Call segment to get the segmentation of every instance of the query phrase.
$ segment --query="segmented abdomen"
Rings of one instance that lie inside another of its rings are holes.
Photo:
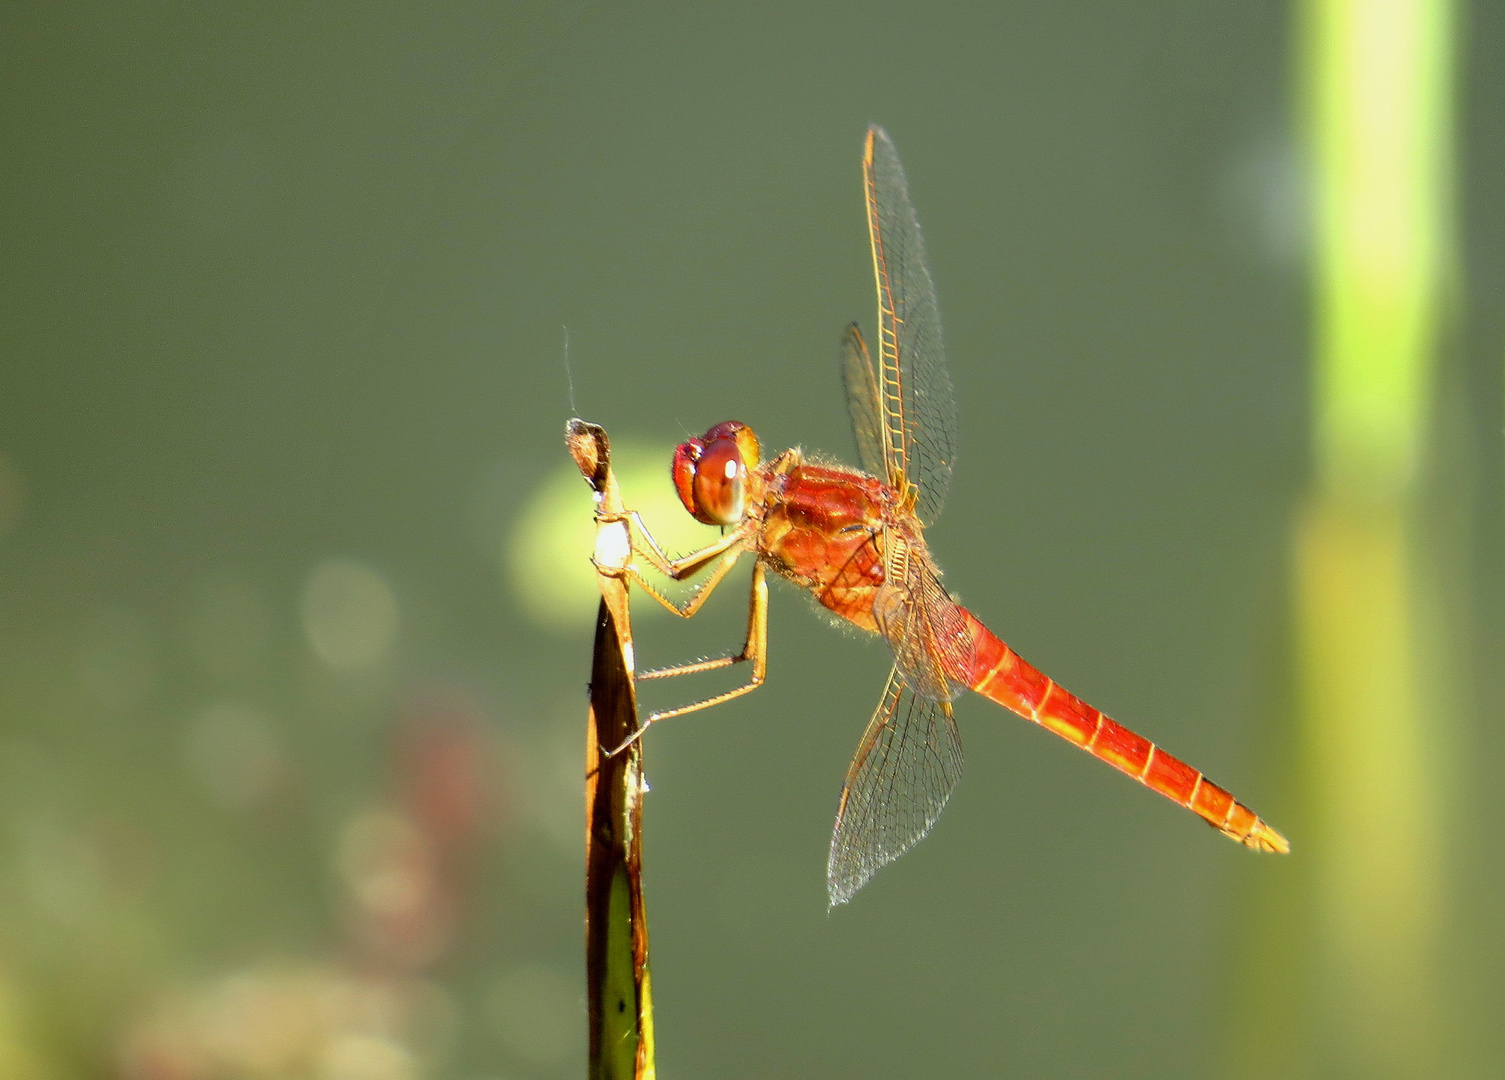
[[[974,691],[1057,734],[1199,816],[1226,835],[1254,849],[1284,853],[1289,851],[1288,841],[1224,789],[1206,779],[1204,775],[1118,723],[1063,688],[1018,656],[1012,649],[969,613],[965,613],[973,643],[968,683]]]

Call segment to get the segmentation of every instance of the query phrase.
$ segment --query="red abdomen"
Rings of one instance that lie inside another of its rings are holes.
[[[966,680],[974,691],[1057,734],[1199,816],[1226,835],[1258,850],[1288,852],[1288,841],[1224,789],[1206,779],[1204,775],[1118,723],[1063,688],[1018,656],[969,612],[964,612],[971,638],[970,665]]]

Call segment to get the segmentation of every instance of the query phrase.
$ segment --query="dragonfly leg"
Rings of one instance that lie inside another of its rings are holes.
[[[720,561],[711,574],[684,603],[677,603],[664,595],[632,564],[626,570],[633,581],[645,592],[668,610],[684,618],[692,617],[703,605],[714,590],[737,563],[746,549],[735,547],[720,553]],[[649,676],[639,674],[639,678]]]
[[[760,562],[754,566],[749,604],[749,617],[747,637],[742,650],[736,655],[655,670],[638,674],[637,679],[663,678],[714,670],[745,662],[751,663],[751,672],[747,683],[723,693],[671,709],[655,712],[645,719],[637,730],[606,756],[615,756],[642,736],[651,725],[661,720],[694,712],[729,701],[752,691],[765,682],[767,661],[767,588],[764,565]],[[724,576],[725,571],[718,567],[718,576]],[[725,564],[727,570],[734,559]]]
[[[648,530],[636,510],[602,518],[609,521],[628,521],[631,548],[634,554],[640,555],[660,573],[672,580],[680,581],[700,571],[717,559],[722,560],[708,579],[684,602],[677,602],[667,597],[630,561],[624,566],[607,567],[597,563],[598,571],[629,578],[654,600],[673,613],[686,618],[695,614],[740,557],[748,530],[740,526],[714,543],[678,559],[670,559]],[[633,525],[643,542],[633,535]]]
[[[749,532],[747,526],[741,526],[726,534],[714,543],[678,559],[670,559],[649,531],[637,511],[628,511],[626,515],[645,544],[632,543],[634,551],[642,556],[659,572],[676,581],[683,580],[702,569],[711,562],[743,541]]]

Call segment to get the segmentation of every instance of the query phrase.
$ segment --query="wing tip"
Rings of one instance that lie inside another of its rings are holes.
[[[834,869],[828,870],[828,913],[851,901],[856,894],[873,877],[873,870],[853,874],[838,871]]]
[[[873,160],[876,144],[882,143],[892,151],[893,141],[885,128],[878,124],[872,123],[867,126],[864,141],[864,163],[870,166]]]

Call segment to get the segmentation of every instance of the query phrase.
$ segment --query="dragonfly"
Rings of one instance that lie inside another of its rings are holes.
[[[1225,788],[1073,694],[1032,666],[947,593],[923,535],[943,509],[956,455],[956,408],[944,354],[936,293],[903,168],[889,134],[875,125],[866,132],[862,162],[865,210],[878,300],[876,364],[856,323],[848,326],[842,342],[841,370],[860,469],[810,459],[796,447],[763,462],[757,435],[742,421],[722,422],[675,448],[672,479],[684,507],[699,521],[722,528],[721,539],[680,558],[669,558],[635,512],[628,511],[633,552],[659,572],[679,582],[709,570],[707,578],[683,602],[670,599],[631,561],[622,572],[678,616],[692,617],[744,555],[754,555],[745,644],[731,655],[642,672],[638,679],[656,679],[748,665],[747,682],[728,691],[649,715],[629,743],[658,721],[722,704],[763,685],[767,673],[768,571],[807,590],[831,613],[885,639],[893,655],[892,672],[845,776],[829,850],[827,880],[830,907],[848,902],[879,869],[913,847],[935,824],[961,776],[963,759],[953,702],[968,689],[1043,727],[1192,812],[1227,836],[1257,851],[1287,853],[1289,842]]]

